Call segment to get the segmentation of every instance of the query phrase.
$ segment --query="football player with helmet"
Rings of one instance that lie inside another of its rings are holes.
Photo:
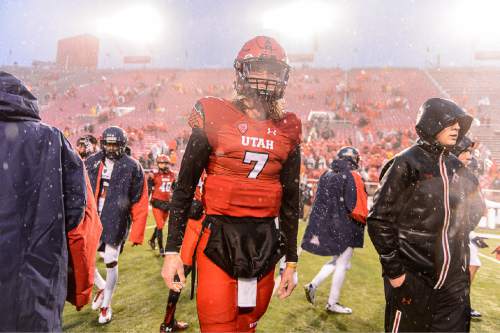
[[[166,251],[162,275],[171,290],[180,291],[185,284],[184,265],[179,251],[182,245],[189,211],[197,184],[202,172],[206,169],[203,200],[205,215],[202,229],[194,247],[198,275],[197,306],[201,332],[253,332],[267,308],[273,290],[275,265],[284,254],[287,262],[277,293],[281,299],[288,297],[296,286],[293,278],[297,264],[297,238],[299,207],[299,182],[301,122],[293,113],[285,112],[283,98],[290,71],[285,51],[272,37],[258,36],[245,43],[234,61],[236,97],[232,100],[208,97],[197,100],[188,120],[192,131],[184,156],[171,203]],[[279,217],[279,226],[275,221]],[[179,281],[174,278],[177,273]]]
[[[76,150],[80,156],[83,160],[87,159],[88,157],[97,152],[98,148],[97,147],[98,142],[96,138],[92,135],[90,133],[79,138],[78,139],[76,143]]]
[[[332,282],[326,310],[330,313],[352,314],[352,309],[339,303],[340,295],[347,271],[350,267],[351,260],[355,248],[363,248],[364,238],[364,229],[368,213],[367,196],[364,183],[358,171],[359,167],[360,157],[358,150],[350,146],[340,148],[335,159],[332,163],[329,170],[325,171],[320,178],[310,218],[302,242],[302,249],[313,254],[332,257],[323,266],[311,282],[304,286],[306,297],[310,303],[315,304],[315,294],[318,287],[329,275],[333,274]]]
[[[106,267],[106,280],[102,277],[96,268],[94,282],[98,289],[92,304],[92,309],[99,310],[98,323],[105,324],[112,320],[111,299],[118,280],[118,258],[127,236],[134,246],[142,244],[148,212],[148,193],[147,182],[142,168],[138,162],[126,154],[127,134],[119,127],[113,126],[104,130],[100,142],[102,151],[89,157],[85,162],[96,200],[103,228],[99,253],[104,260]]]
[[[151,175],[148,180],[148,187],[152,193],[151,202],[154,217],[156,222],[156,226],[151,239],[148,242],[152,249],[156,250],[156,239],[158,242],[159,249],[161,257],[164,255],[163,238],[163,228],[166,220],[167,220],[169,212],[169,204],[173,188],[175,184],[175,173],[170,170],[171,161],[168,156],[164,154],[159,154],[156,159],[158,170]]]

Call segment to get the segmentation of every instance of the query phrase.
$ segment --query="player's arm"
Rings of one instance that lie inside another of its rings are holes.
[[[300,191],[299,187],[300,179],[300,147],[298,144],[289,155],[283,166],[280,176],[280,180],[283,189],[283,193],[280,211],[280,228],[283,234],[286,248],[285,256],[286,264],[278,290],[278,294],[281,299],[288,297],[295,287],[294,275],[296,274],[296,264],[298,260],[297,249],[297,243],[298,223],[300,211],[299,203],[300,197]]]
[[[147,181],[148,189],[149,196],[151,196],[153,192],[154,188],[154,175],[150,173],[149,172]]]
[[[183,265],[179,252],[183,239],[192,200],[200,177],[208,162],[211,149],[207,136],[204,129],[204,118],[203,107],[199,101],[193,109],[189,118],[189,124],[192,128],[192,132],[187,145],[183,158],[170,205],[170,212],[168,226],[168,232],[166,248],[166,254],[161,274],[168,288],[174,291],[179,292],[184,285],[185,279]],[[174,281],[177,274],[180,282]]]
[[[188,218],[188,214],[195,191],[201,175],[207,164],[211,149],[206,135],[203,129],[199,128],[193,128],[192,133],[189,139],[182,161],[178,177],[176,181],[172,198],[170,205],[170,211],[168,229],[168,234],[166,248],[166,252],[179,252]]]
[[[280,228],[285,238],[286,252],[285,254],[287,262],[297,262],[298,258],[297,253],[297,238],[299,214],[300,210],[299,208],[300,192],[299,188],[300,178],[300,146],[297,145],[293,151],[290,154],[284,165],[280,175],[280,180],[282,185],[283,191],[282,201],[280,211]]]
[[[396,157],[387,164],[381,174],[380,185],[374,196],[374,202],[367,221],[369,235],[376,249],[379,254],[384,274],[391,279],[395,279],[403,276],[405,272],[404,267],[399,256],[398,225],[398,218],[401,208],[399,204],[402,196],[411,181],[411,174],[407,163],[400,158]]]

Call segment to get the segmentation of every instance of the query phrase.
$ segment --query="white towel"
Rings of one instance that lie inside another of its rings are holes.
[[[238,307],[256,307],[257,287],[257,278],[238,278]]]

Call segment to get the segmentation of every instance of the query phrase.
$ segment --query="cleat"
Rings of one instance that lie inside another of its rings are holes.
[[[471,309],[471,318],[480,318],[482,317],[481,313],[473,309]]]
[[[150,239],[148,242],[148,243],[150,246],[152,250],[156,250],[156,246],[155,241],[154,239]]]
[[[315,303],[315,295],[316,289],[311,283],[304,285],[304,289],[307,301],[312,304],[314,305]]]
[[[332,305],[328,304],[326,306],[326,311],[330,313],[346,314],[350,314],[352,313],[352,309],[344,306],[338,303]]]
[[[96,293],[92,301],[92,303],[91,307],[93,311],[100,309],[101,305],[103,301],[104,295],[104,289],[99,289]]]
[[[159,251],[160,256],[164,257],[165,256],[165,252],[164,248],[160,248]]]
[[[100,310],[100,314],[98,320],[99,324],[106,324],[110,322],[112,318],[112,312],[111,307],[106,307],[108,308],[101,308]]]
[[[160,333],[165,333],[179,331],[186,330],[189,326],[190,325],[186,322],[185,322],[174,320],[174,321],[173,325],[167,325],[166,323],[162,323],[160,327]]]

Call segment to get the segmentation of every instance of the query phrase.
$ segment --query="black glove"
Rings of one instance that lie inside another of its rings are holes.
[[[488,245],[485,241],[484,243],[484,239],[488,239],[482,237],[476,236],[470,241],[474,244],[479,248],[487,248],[488,246]]]

